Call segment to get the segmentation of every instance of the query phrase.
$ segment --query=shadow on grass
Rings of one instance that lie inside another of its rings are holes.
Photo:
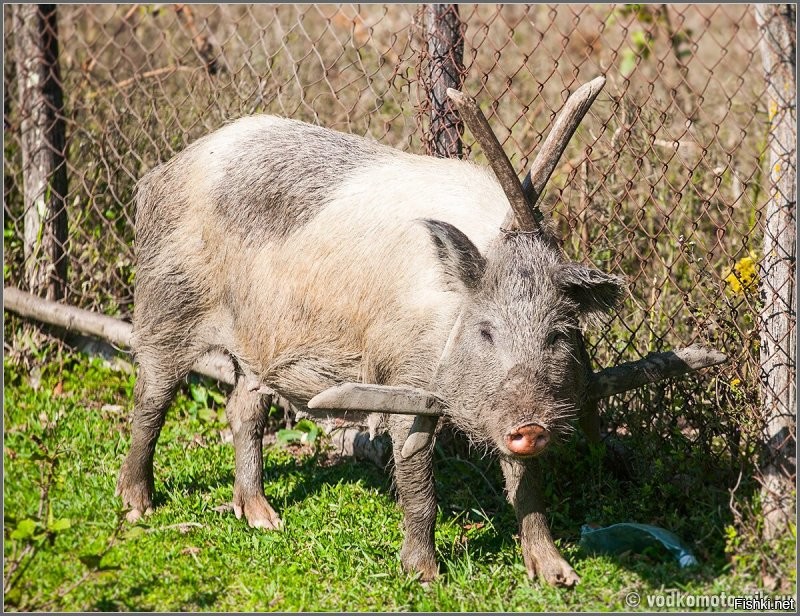
[[[726,563],[724,527],[732,522],[724,470],[715,466],[703,468],[704,452],[695,452],[688,464],[698,463],[697,471],[676,489],[675,482],[664,481],[665,472],[647,472],[643,469],[654,466],[654,461],[638,453],[634,442],[626,443],[627,455],[607,448],[600,454],[578,435],[537,461],[553,537],[569,544],[578,545],[582,524],[595,523],[605,526],[621,522],[635,522],[659,525],[675,532],[693,550],[700,562],[700,567],[682,569],[669,557],[662,559],[639,555],[605,556],[609,561],[634,572],[652,586],[681,584],[693,580],[712,580],[725,572]],[[464,543],[463,550],[474,560],[506,551],[515,544],[518,531],[515,515],[504,497],[502,477],[496,458],[478,456],[456,437],[435,450],[434,461],[437,493],[441,518],[463,526],[490,522],[493,530],[476,534]],[[288,473],[294,475],[292,489],[273,503],[279,510],[301,502],[324,487],[345,483],[358,483],[367,489],[386,494],[392,494],[391,463],[384,470],[369,462],[344,459],[330,465],[323,465],[321,455],[276,462],[267,456],[264,469],[267,476],[278,478]],[[233,484],[233,474],[228,466],[189,482],[164,478],[166,491],[157,493],[156,505],[164,504],[167,493],[208,491]],[[580,562],[591,556],[581,548],[567,559],[580,571]]]
[[[95,602],[94,609],[101,612],[120,611],[146,611],[148,608],[142,606],[139,600],[150,592],[152,588],[156,587],[158,583],[155,576],[150,576],[146,585],[139,584],[125,590],[124,596],[118,596],[119,588],[113,583],[108,583],[103,587],[104,596]]]
[[[278,463],[266,456],[264,463],[265,487],[269,493],[269,478],[273,477],[277,481],[290,474],[296,478],[295,484],[287,496],[274,500],[273,505],[280,509],[302,501],[325,485],[336,485],[340,483],[359,483],[368,489],[388,493],[391,485],[389,470],[380,469],[371,463],[346,459],[330,465],[321,465],[322,457],[316,455],[299,458],[294,458]],[[190,479],[170,477],[168,469],[156,470],[156,492],[154,496],[154,506],[159,507],[169,502],[170,494],[177,493],[191,494],[212,492],[219,488],[232,488],[234,481],[234,472],[226,465],[217,467],[210,473],[200,476],[194,476]],[[231,458],[234,453],[231,447]]]

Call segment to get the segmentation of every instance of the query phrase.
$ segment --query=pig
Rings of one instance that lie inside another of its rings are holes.
[[[195,361],[210,350],[223,351],[231,357],[237,378],[226,408],[235,446],[234,511],[254,528],[280,530],[283,522],[263,494],[262,440],[265,424],[264,392],[275,391],[302,411],[317,393],[344,382],[411,386],[434,392],[442,402],[444,418],[476,445],[499,455],[507,494],[519,520],[522,555],[530,577],[569,587],[580,580],[553,543],[531,461],[570,431],[572,420],[586,400],[587,368],[582,343],[582,327],[617,304],[625,286],[622,279],[565,259],[550,232],[501,229],[510,202],[493,172],[470,162],[405,153],[368,139],[285,118],[259,115],[239,119],[200,139],[141,178],[136,191],[136,269],[133,346],[137,367],[130,449],[120,471],[117,490],[133,521],[152,510],[154,451],[170,400]],[[411,455],[402,454],[414,417],[387,414],[369,417],[373,429],[389,432],[393,445],[395,486],[405,522],[400,558],[404,569],[427,582],[439,573],[434,550],[435,501],[431,442]]]

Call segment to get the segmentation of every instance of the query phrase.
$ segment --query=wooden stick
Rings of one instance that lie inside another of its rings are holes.
[[[308,408],[314,410],[324,410],[334,412],[360,411],[415,415],[440,416],[442,413],[440,400],[434,394],[418,388],[399,386],[389,386],[355,383],[344,383],[323,391],[308,402]]]
[[[194,70],[188,67],[176,66],[168,66],[151,70],[116,83],[108,89],[113,90],[121,90],[130,86],[140,80],[167,75],[180,71],[189,71]]]
[[[606,82],[605,77],[599,76],[579,88],[571,95],[558,115],[551,129],[522,184],[522,190],[532,208],[537,208],[538,200],[572,136]],[[504,223],[504,228],[514,228],[514,218],[509,214]]]
[[[726,362],[728,357],[721,352],[698,345],[693,345],[679,350],[651,354],[640,360],[621,364],[592,374],[588,386],[588,398],[597,399],[608,397],[655,382]]]
[[[12,287],[4,287],[4,308],[23,317],[53,325],[72,333],[79,333],[96,337],[124,350],[131,349],[132,325],[122,320],[52,301],[46,300]],[[194,372],[230,385],[234,385],[234,375],[232,361],[223,353],[209,353],[198,360],[193,367]]]
[[[104,315],[95,313],[64,304],[43,299],[14,287],[6,286],[4,290],[4,309],[9,310],[23,317],[32,319],[62,328],[70,332],[77,332],[97,337],[119,347],[130,348],[130,342],[132,327],[129,323]]]
[[[509,201],[511,208],[511,215],[516,222],[515,228],[527,231],[537,231],[542,216],[540,212],[532,210],[520,184],[519,180],[510,162],[487,120],[474,98],[470,97],[459,91],[449,87],[446,92],[460,113],[462,118],[480,145]]]
[[[407,459],[430,446],[433,440],[438,418],[443,412],[441,400],[435,395],[422,389],[402,386],[389,386],[355,383],[344,383],[323,391],[308,402],[308,408],[316,411],[323,410],[331,413],[354,411],[411,415],[415,417],[400,453],[403,459]]]
[[[652,383],[727,362],[727,356],[721,352],[696,345],[678,350],[651,354],[642,359],[622,364],[593,373],[589,380],[587,398],[592,399],[605,398]],[[436,395],[417,388],[351,383],[344,383],[321,392],[308,403],[310,409],[333,412],[358,411],[431,416],[442,416],[442,403]]]
[[[401,454],[402,458],[407,459],[419,452],[430,447],[433,441],[438,418],[425,415],[418,414],[415,418],[401,450]]]

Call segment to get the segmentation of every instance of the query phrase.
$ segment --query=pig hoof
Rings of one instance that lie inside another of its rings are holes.
[[[134,508],[127,512],[126,516],[125,516],[128,523],[133,524],[137,522],[144,515],[150,515],[153,509],[148,507],[144,512]]]
[[[152,512],[152,491],[147,482],[142,482],[131,484],[126,480],[124,473],[121,473],[116,490],[116,495],[121,497],[123,507],[130,509],[126,515],[126,518],[129,523],[134,523],[143,516]]]
[[[234,512],[237,518],[241,520],[242,514],[246,518],[250,527],[268,530],[274,530],[279,531],[283,529],[283,522],[276,512],[270,505],[267,500],[262,494],[245,499],[235,499],[233,506]]]
[[[553,561],[541,564],[533,570],[529,570],[529,576],[534,579],[537,575],[545,580],[549,585],[571,588],[581,582],[579,577],[566,561],[561,560],[559,561]]]
[[[421,564],[411,567],[404,564],[404,569],[409,573],[415,574],[419,575],[418,581],[425,587],[437,577],[439,572],[437,563],[436,562],[428,564]]]
[[[407,573],[419,575],[419,581],[424,585],[426,585],[437,577],[439,572],[436,560],[432,557],[421,557],[407,556],[401,553],[401,561],[404,569]]]

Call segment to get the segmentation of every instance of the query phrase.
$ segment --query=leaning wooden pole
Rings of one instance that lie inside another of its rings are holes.
[[[760,321],[761,399],[764,426],[765,455],[760,472],[765,539],[771,539],[785,532],[794,518],[795,503],[792,495],[796,476],[796,229],[797,118],[796,113],[796,4],[758,4],[755,11],[761,35],[761,48],[765,79],[769,120],[767,144],[770,169],[770,190],[763,223],[764,239],[760,281],[762,305]]]
[[[59,49],[56,5],[19,4],[14,6],[14,35],[21,123],[20,132],[24,201],[24,241],[25,277],[28,288],[34,293],[52,300],[65,297],[67,269],[66,246],[68,229],[66,208],[67,178],[63,93],[59,65]]]
[[[426,92],[430,106],[430,135],[429,148],[432,155],[444,158],[462,158],[461,135],[463,131],[463,126],[458,114],[454,111],[446,93],[448,88],[461,89],[465,73],[463,62],[464,27],[461,21],[457,4],[427,4],[425,10],[427,29],[428,57],[428,87]]]

